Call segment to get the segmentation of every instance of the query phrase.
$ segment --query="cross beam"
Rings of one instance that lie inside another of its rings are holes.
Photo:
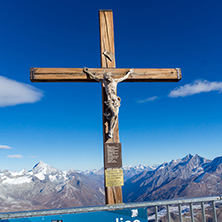
[[[31,68],[30,74],[30,78],[32,82],[95,82],[95,80],[89,77],[83,70],[83,68]],[[133,74],[123,82],[178,82],[181,78],[181,70],[177,68],[165,68],[163,69],[134,69]],[[93,73],[95,73],[98,78],[102,78],[104,73],[111,72],[113,78],[120,78],[124,76],[130,69],[120,68],[90,68],[89,70]]]
[[[119,143],[119,137],[118,114],[119,106],[118,102],[119,98],[116,93],[117,80],[121,78],[125,79],[124,82],[178,82],[181,78],[181,70],[177,68],[165,69],[133,69],[133,74],[125,75],[131,70],[127,68],[117,69],[115,63],[114,37],[113,20],[113,14],[111,10],[100,10],[99,14],[100,28],[100,46],[101,68],[92,68],[88,69],[78,68],[31,68],[30,73],[30,78],[32,82],[94,82],[100,79],[102,91],[102,100],[103,114],[107,114],[107,110],[109,110],[108,115],[103,115],[103,127],[104,161],[104,170],[110,169],[108,165],[106,166],[105,147],[110,143]],[[105,188],[105,198],[106,204],[115,204],[122,203],[122,186],[109,186]],[[112,136],[110,136],[109,125],[110,127],[110,113],[112,118],[116,118],[114,126],[114,130],[112,130]],[[110,77],[113,82],[110,87],[105,81],[107,77],[103,77],[103,73],[111,73]],[[128,79],[122,78],[126,75]]]

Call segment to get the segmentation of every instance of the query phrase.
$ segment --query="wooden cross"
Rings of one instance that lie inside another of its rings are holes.
[[[122,68],[120,69],[116,68],[115,62],[114,39],[113,18],[113,14],[111,10],[99,10],[100,32],[100,42],[101,68],[88,68],[93,73],[95,73],[98,78],[103,78],[104,72],[111,72],[114,79],[122,78],[130,69],[126,68],[127,69]],[[97,82],[85,73],[83,68],[31,68],[30,73],[30,78],[32,82]],[[168,68],[164,69],[134,69],[133,73],[124,81],[126,82],[178,82],[181,78],[181,73],[180,69],[172,68]],[[115,204],[122,203],[122,186],[114,186],[112,187],[105,187],[105,198],[106,204]],[[108,122],[107,118],[103,115],[103,134],[104,148],[107,143],[119,143],[119,132],[118,121],[114,130],[113,136],[111,139],[108,135]],[[107,99],[107,97],[104,86],[102,83],[102,95],[103,113],[104,113],[107,108],[105,102]],[[104,165],[104,170],[106,170],[105,163]],[[104,156],[104,163],[105,161],[105,154]]]

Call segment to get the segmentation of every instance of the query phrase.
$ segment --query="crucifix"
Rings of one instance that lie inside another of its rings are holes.
[[[99,10],[100,34],[100,44],[101,68],[30,68],[30,78],[32,82],[101,82],[102,94],[103,124],[104,163],[105,179],[105,200],[106,204],[118,204],[122,203],[122,186],[117,184],[106,185],[108,180],[114,173],[107,171],[113,169],[118,171],[121,167],[120,161],[115,165],[111,165],[107,164],[107,148],[110,148],[115,154],[115,145],[118,149],[119,141],[119,131],[118,116],[120,104],[120,97],[117,96],[117,84],[122,81],[127,82],[178,82],[181,78],[181,70],[178,68],[150,69],[141,69],[137,68],[133,69],[127,68],[116,68],[115,62],[114,39],[113,18],[113,14],[111,10]],[[117,151],[119,156],[122,152]],[[113,154],[112,158],[116,156]]]

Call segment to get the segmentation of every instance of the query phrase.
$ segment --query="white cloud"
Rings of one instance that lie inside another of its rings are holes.
[[[38,101],[42,98],[43,94],[40,90],[30,85],[12,80],[2,76],[0,76],[0,107],[12,106],[25,103],[33,103]]]
[[[7,158],[24,158],[24,157],[18,154],[14,155],[8,155]]]
[[[221,92],[222,90],[222,82],[210,82],[206,80],[197,80],[192,83],[181,86],[173,90],[169,93],[168,97],[184,97],[189,96],[200,93],[205,92],[217,91]]]
[[[153,101],[157,99],[159,97],[155,96],[152,96],[154,97],[150,97],[144,100],[141,100],[137,102],[139,103],[143,103]]]
[[[0,145],[0,149],[12,149],[12,148],[6,145]]]

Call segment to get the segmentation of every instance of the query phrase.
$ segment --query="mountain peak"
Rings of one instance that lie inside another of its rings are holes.
[[[188,160],[192,158],[194,156],[190,154],[189,154],[187,155],[182,159],[184,160]]]
[[[43,174],[53,173],[58,171],[56,168],[52,167],[40,160],[33,168],[32,171],[34,174],[44,173]]]
[[[51,167],[49,165],[40,160],[33,168],[33,169],[38,168],[44,168]]]

